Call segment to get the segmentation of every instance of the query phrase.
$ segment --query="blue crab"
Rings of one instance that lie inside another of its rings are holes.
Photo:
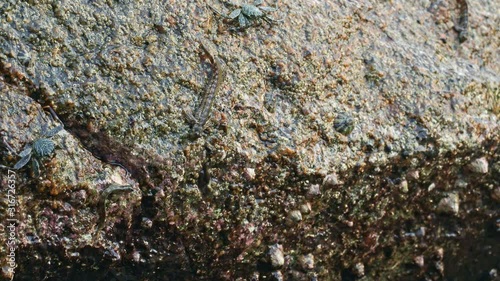
[[[26,144],[23,149],[19,154],[4,140],[4,143],[10,152],[17,155],[22,158],[11,168],[17,170],[22,169],[31,159],[33,173],[37,177],[39,176],[40,166],[39,160],[52,154],[55,148],[55,143],[50,139],[63,129],[63,126],[59,119],[56,117],[61,124],[58,126],[48,131],[47,130],[46,126],[42,126],[42,133],[41,137],[36,139],[30,143]],[[0,165],[0,167],[5,168],[10,168],[5,166]]]
[[[232,11],[229,15],[225,15],[219,12],[214,8],[210,6],[216,13],[228,19],[233,20],[238,19],[239,26],[242,30],[250,26],[252,22],[257,20],[262,19],[269,23],[273,23],[282,21],[282,19],[278,20],[268,16],[266,13],[270,12],[274,12],[278,10],[276,4],[276,8],[266,6],[262,6],[264,0],[255,0],[253,4],[242,4],[244,5],[230,4],[239,8]]]

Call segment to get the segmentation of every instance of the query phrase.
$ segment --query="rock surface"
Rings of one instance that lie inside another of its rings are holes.
[[[498,269],[498,245],[499,127],[499,24],[498,1],[469,1],[467,41],[458,27],[463,1],[279,1],[278,10],[268,15],[283,22],[252,21],[252,26],[240,31],[237,24],[217,15],[213,9],[228,14],[236,8],[219,1],[210,2],[212,9],[203,1],[4,1],[0,2],[0,134],[3,139],[0,164],[12,167],[21,158],[8,150],[8,145],[17,153],[40,136],[45,128],[58,125],[47,109],[52,107],[66,127],[52,139],[57,147],[52,155],[41,160],[41,177],[34,177],[29,164],[16,172],[17,206],[14,213],[18,221],[15,280],[419,280],[476,280]],[[218,74],[210,55],[221,61],[227,72],[201,133],[193,136],[190,112],[198,113],[203,97]],[[0,261],[5,279],[9,279],[7,237],[1,236]],[[133,192],[104,195],[110,186],[130,186]],[[8,217],[8,203],[2,198],[0,218],[4,224]],[[1,186],[10,185],[4,168]],[[269,252],[279,244],[279,251]]]

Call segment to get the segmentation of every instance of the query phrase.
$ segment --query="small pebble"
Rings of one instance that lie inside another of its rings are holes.
[[[495,188],[494,188],[491,194],[491,196],[496,202],[500,202],[500,186],[499,186]]]
[[[14,278],[14,272],[13,270],[9,270],[11,269],[8,265],[2,267],[2,275],[5,279],[6,280],[13,280]]]
[[[321,194],[320,188],[319,184],[313,184],[309,186],[307,193],[307,195],[312,196],[316,196]]]
[[[314,257],[312,254],[308,254],[300,257],[299,262],[304,270],[309,270],[314,269]]]
[[[436,269],[440,274],[441,275],[445,274],[444,273],[444,263],[441,261],[436,261],[435,263],[435,267]]]
[[[308,214],[311,212],[312,208],[311,209],[311,204],[309,203],[305,203],[301,205],[300,208],[301,213]]]
[[[459,198],[458,194],[454,193],[449,193],[446,197],[442,198],[438,204],[437,208],[438,212],[447,214],[451,214],[455,215],[458,214],[459,210]]]
[[[408,193],[409,189],[408,188],[408,182],[405,180],[403,180],[400,184],[399,189],[400,187],[400,191],[404,193]]]
[[[471,162],[468,166],[469,170],[474,173],[480,174],[484,174],[488,173],[488,163],[485,157],[482,157]]]
[[[283,252],[283,248],[282,245],[277,244],[270,246],[270,248],[268,254],[269,254],[271,263],[274,268],[278,268],[284,265],[285,260]]]
[[[418,180],[420,177],[419,171],[417,170],[412,170],[407,173],[407,177],[412,180]]]
[[[444,256],[444,249],[442,248],[438,248],[435,253],[436,257],[438,260],[442,260]]]
[[[273,279],[271,280],[276,281],[282,281],[284,280],[283,275],[281,272],[282,271],[275,271],[273,272],[272,273],[272,277]]]
[[[244,177],[248,180],[254,180],[256,175],[255,173],[255,169],[253,168],[245,168],[244,171]]]
[[[469,185],[468,184],[465,180],[461,179],[457,179],[455,182],[455,187],[458,188],[465,188]]]
[[[492,278],[493,279],[498,277],[498,272],[496,268],[494,268],[489,271],[490,278]]]
[[[423,267],[424,265],[424,256],[422,255],[420,255],[414,258],[414,260],[415,264],[419,267]]]
[[[139,252],[138,251],[134,251],[132,255],[132,257],[133,261],[137,263],[140,262],[141,258],[141,256]]]
[[[151,228],[153,224],[152,220],[148,218],[144,217],[143,217],[141,222],[141,226],[145,228]]]
[[[338,180],[336,173],[333,173],[326,176],[325,177],[322,184],[323,186],[323,188],[332,188],[334,187],[342,184],[342,182]]]
[[[356,264],[353,269],[353,273],[359,278],[364,276],[365,274],[365,268],[363,263],[356,263]]]
[[[424,237],[426,233],[426,228],[424,227],[419,227],[417,231],[416,232],[416,236],[419,237]]]
[[[288,218],[289,220],[295,222],[300,222],[302,219],[302,215],[300,211],[298,210],[293,210],[289,213]]]

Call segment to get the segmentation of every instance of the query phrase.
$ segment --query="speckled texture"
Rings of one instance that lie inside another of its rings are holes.
[[[465,259],[463,253],[471,243],[481,245],[478,249],[497,247],[491,237],[496,235],[498,169],[499,64],[498,16],[499,4],[494,1],[470,1],[468,40],[461,44],[454,26],[460,9],[455,1],[363,1],[280,1],[273,18],[285,20],[279,24],[258,23],[242,31],[232,31],[236,23],[221,18],[201,1],[7,1],[0,4],[0,51],[2,127],[0,133],[18,151],[40,133],[40,105],[53,107],[66,127],[55,138],[56,152],[45,164],[42,180],[30,178],[28,168],[19,171],[19,180],[33,188],[21,188],[20,240],[38,236],[36,245],[21,242],[20,256],[37,255],[39,259],[21,262],[16,279],[31,280],[47,270],[50,278],[64,280],[77,276],[90,279],[148,280],[251,280],[312,280],[376,280],[457,278],[466,274],[474,279],[496,267],[490,254],[478,250]],[[196,110],[213,71],[207,54],[200,48],[200,38],[209,42],[212,50],[229,71],[201,136],[193,139],[187,113]],[[116,180],[134,185],[139,191],[109,204],[110,220],[96,240],[89,239],[98,217],[95,211],[99,192]],[[75,205],[62,230],[36,227],[37,220],[54,217],[68,204]],[[210,5],[227,15],[234,7],[214,0]],[[0,164],[13,166],[17,159],[3,150]],[[269,257],[269,248],[280,244],[279,263]],[[465,274],[457,263],[471,268]],[[473,259],[482,254],[486,260]]]

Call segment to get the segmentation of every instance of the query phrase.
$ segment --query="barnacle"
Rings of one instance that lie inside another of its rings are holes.
[[[351,133],[354,128],[354,119],[349,115],[345,113],[339,113],[336,118],[334,122],[334,129],[340,133],[347,136]]]

